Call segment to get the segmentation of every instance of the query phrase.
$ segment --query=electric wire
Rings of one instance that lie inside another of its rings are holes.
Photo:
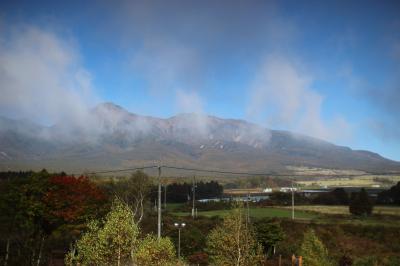
[[[91,175],[111,173],[126,172],[148,169],[155,169],[159,167],[168,169],[197,172],[209,173],[220,174],[237,175],[248,176],[262,176],[285,177],[332,177],[339,176],[354,177],[375,175],[379,176],[386,175],[400,175],[400,173],[396,172],[383,172],[352,174],[340,174],[336,173],[328,174],[308,174],[290,173],[286,174],[270,172],[239,172],[224,170],[208,169],[204,169],[184,167],[173,166],[167,165],[152,165],[148,166],[144,166],[132,168],[116,169],[97,171],[85,172],[81,174]]]

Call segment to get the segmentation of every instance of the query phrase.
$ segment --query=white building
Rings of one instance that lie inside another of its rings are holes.
[[[286,194],[286,192],[297,191],[297,188],[287,187],[281,187],[279,191],[281,192],[285,192]]]

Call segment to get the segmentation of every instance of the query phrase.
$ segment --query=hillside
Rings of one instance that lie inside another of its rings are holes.
[[[66,124],[58,124],[51,127],[45,127],[23,120],[0,119],[0,170],[36,169],[45,168],[56,170],[76,171],[124,168],[152,164],[159,159],[165,164],[199,168],[226,169],[238,171],[281,171],[290,166],[305,166],[325,168],[352,169],[376,172],[383,171],[400,171],[400,163],[389,160],[373,152],[353,150],[347,147],[338,146],[325,141],[285,131],[270,130],[242,120],[224,119],[212,116],[192,114],[182,114],[164,119],[133,114],[112,103],[103,103],[90,111],[84,123]]]

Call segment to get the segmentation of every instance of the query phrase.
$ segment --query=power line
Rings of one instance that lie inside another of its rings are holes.
[[[98,171],[86,172],[80,173],[83,174],[91,175],[100,174],[110,173],[123,172],[134,171],[146,169],[150,169],[152,168],[154,169],[158,167],[159,166],[152,165],[154,166],[146,166],[131,168],[122,169],[106,170]],[[80,174],[74,173],[72,174],[74,175],[78,175]]]
[[[269,176],[292,177],[296,176],[303,177],[329,177],[342,176],[355,177],[359,176],[380,175],[400,175],[400,173],[396,172],[377,172],[373,173],[351,174],[294,174],[296,173],[288,174],[282,174],[270,172],[266,173],[258,172],[238,172],[223,170],[206,169],[192,168],[182,167],[163,165],[160,166],[156,165],[149,166],[145,166],[132,168],[119,169],[111,170],[95,171],[86,173],[87,174],[97,174],[112,173],[133,171],[145,169],[155,169],[159,167],[169,169],[189,171],[208,173],[225,174],[237,175],[256,176]]]

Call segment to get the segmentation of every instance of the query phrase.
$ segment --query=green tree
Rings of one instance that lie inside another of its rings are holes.
[[[177,265],[177,262],[174,245],[169,238],[162,238],[158,241],[153,235],[149,235],[141,241],[137,250],[135,254],[135,258],[137,265],[146,266],[173,266]]]
[[[326,248],[316,235],[313,229],[309,229],[309,230],[305,232],[303,241],[301,245],[300,249],[298,253],[303,257],[304,266],[326,266],[333,265],[329,258],[328,251]]]
[[[137,171],[128,178],[123,178],[114,183],[111,188],[114,194],[131,208],[136,222],[140,223],[142,221],[144,214],[144,206],[146,205],[153,183],[150,177],[142,171]]]
[[[393,204],[400,205],[400,181],[395,185],[390,188],[390,189],[383,191],[378,194],[377,201],[378,204]]]
[[[361,216],[367,216],[372,214],[373,206],[372,202],[369,198],[368,194],[364,188],[362,188],[359,193],[353,193],[351,197],[349,208],[350,213],[354,215]]]
[[[256,237],[246,218],[242,205],[240,205],[235,209],[231,213],[224,218],[223,223],[212,230],[207,239],[207,249],[210,256],[210,260],[212,265],[260,265],[262,264],[262,249],[256,240]]]
[[[341,205],[345,205],[349,204],[349,198],[347,192],[342,188],[336,188],[331,192],[334,196],[336,200],[337,204]]]
[[[46,215],[46,207],[42,200],[47,191],[49,185],[48,181],[49,175],[45,169],[37,173],[31,173],[22,177],[14,177],[6,183],[0,196],[0,211],[2,227],[8,232],[6,254],[7,262],[18,264],[40,264],[42,260],[42,254],[44,243],[46,238],[54,229],[55,225],[50,222]],[[11,257],[10,242],[18,242],[22,244],[23,255],[22,253],[19,258]]]
[[[174,246],[169,238],[162,238],[158,241],[154,236],[149,235],[143,240],[138,239],[139,231],[138,225],[135,221],[133,212],[127,204],[116,198],[113,202],[110,212],[107,214],[104,220],[100,222],[95,220],[90,221],[87,225],[87,232],[79,239],[65,258],[65,263],[68,265],[132,265],[177,265]]]
[[[263,219],[256,221],[254,226],[258,242],[262,245],[264,252],[267,256],[273,252],[276,245],[285,238],[285,234],[279,223],[272,221],[269,219]]]
[[[71,265],[78,263],[85,265],[125,265],[132,261],[133,257],[133,253],[138,242],[137,236],[138,238],[139,230],[137,225],[134,221],[134,216],[132,210],[125,204],[119,200],[115,199],[113,203],[110,211],[106,216],[104,220],[101,224],[95,220],[88,223],[88,230],[76,244],[74,248],[66,255],[66,264]]]

